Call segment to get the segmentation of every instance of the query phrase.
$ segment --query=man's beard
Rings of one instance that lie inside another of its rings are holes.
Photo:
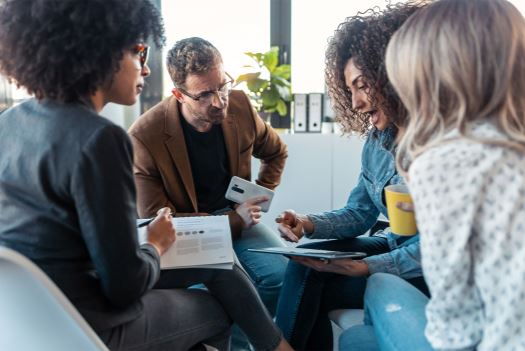
[[[210,105],[206,110],[200,109],[196,109],[190,104],[186,104],[185,108],[186,107],[190,115],[192,120],[199,124],[208,124],[217,125],[222,123],[226,115],[227,106],[223,109],[219,109]]]
[[[203,120],[207,121],[209,123],[215,124],[219,124],[223,121],[226,116],[226,109],[219,109],[212,107],[211,107],[208,112],[205,116],[202,116]]]

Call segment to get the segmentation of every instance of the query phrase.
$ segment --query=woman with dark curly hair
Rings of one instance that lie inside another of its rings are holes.
[[[388,272],[404,278],[425,292],[426,288],[421,271],[418,235],[411,237],[402,237],[392,234],[388,228],[374,233],[370,236],[356,238],[372,228],[381,214],[387,216],[383,194],[385,186],[404,182],[395,169],[396,136],[398,128],[403,125],[406,113],[386,74],[385,65],[385,51],[390,38],[406,19],[424,5],[420,3],[409,2],[403,4],[389,5],[383,12],[375,8],[349,18],[339,25],[327,48],[325,77],[337,117],[345,132],[359,133],[367,138],[363,149],[361,171],[357,186],[353,189],[344,208],[318,214],[301,215],[291,210],[283,212],[278,219],[281,236],[286,240],[296,242],[304,235],[313,239],[338,239],[301,246],[313,249],[366,252],[369,256],[362,260],[341,259],[330,262],[303,258],[294,258],[288,266],[278,305],[276,319],[290,344],[297,349],[318,350],[332,348],[332,332],[328,314],[331,310],[343,308],[362,308],[364,291],[368,275],[377,272]]]
[[[146,243],[139,246],[137,238],[135,192],[132,170],[132,148],[126,132],[98,114],[107,103],[134,104],[144,85],[144,79],[150,72],[146,62],[149,48],[145,43],[148,38],[160,47],[164,40],[162,21],[156,8],[147,0],[2,0],[0,7],[0,71],[37,97],[3,112],[0,123],[0,244],[20,252],[31,259],[56,283],[107,345],[112,349],[137,350],[186,350],[205,343],[222,350],[228,349],[231,320],[235,321],[248,336],[254,346],[262,350],[287,350],[291,349],[273,322],[246,273],[236,264],[232,270],[186,269],[160,273],[160,257],[175,241],[175,233],[168,208],[161,209],[147,229]],[[185,288],[203,282],[209,291]]]

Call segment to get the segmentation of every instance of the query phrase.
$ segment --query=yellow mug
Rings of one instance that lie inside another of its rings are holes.
[[[414,212],[408,212],[397,208],[397,203],[400,202],[413,203],[407,186],[403,184],[397,184],[393,185],[390,185],[385,188],[385,193],[387,208],[391,231],[395,234],[405,236],[415,235],[417,231]]]

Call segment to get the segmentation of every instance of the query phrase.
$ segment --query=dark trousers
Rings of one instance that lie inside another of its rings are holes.
[[[179,269],[162,271],[160,280],[154,289],[145,294],[142,298],[144,309],[143,314],[136,320],[101,334],[102,340],[113,350],[187,350],[201,343],[206,343],[221,350],[228,350],[231,321],[237,323],[257,350],[273,350],[280,342],[281,334],[264,306],[248,276],[242,269],[235,264],[233,270],[209,269]],[[184,289],[201,282],[207,287],[208,291],[197,289]]]
[[[331,324],[327,314],[333,309],[358,309],[363,308],[363,298],[367,281],[367,277],[352,277],[336,274],[319,272],[290,260],[288,265],[276,312],[276,322],[283,332],[285,337],[296,350],[333,350],[333,340]],[[377,237],[363,237],[340,240],[335,240],[312,243],[300,246],[309,248],[342,251],[358,251],[365,252],[368,256],[389,252],[390,249],[385,238]],[[422,277],[409,280],[408,281],[422,290],[428,291]]]

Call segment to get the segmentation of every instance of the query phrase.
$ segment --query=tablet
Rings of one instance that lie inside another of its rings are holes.
[[[341,259],[345,258],[360,259],[366,257],[366,253],[360,252],[349,252],[339,251],[323,250],[303,248],[291,247],[268,247],[270,248],[252,249],[248,249],[248,251],[264,253],[277,254],[281,254],[287,256],[296,256],[307,257],[326,260]]]

